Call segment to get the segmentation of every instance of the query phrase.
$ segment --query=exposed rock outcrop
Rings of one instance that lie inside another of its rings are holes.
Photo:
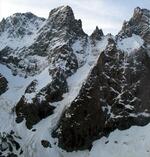
[[[14,131],[11,131],[9,134],[4,132],[2,133],[0,133],[0,156],[3,157],[19,157],[19,155],[22,155],[23,151],[20,146],[20,145],[17,141],[17,140],[21,140],[21,138],[20,137],[15,135]]]
[[[22,122],[24,119],[25,117],[26,121],[26,125],[28,129],[31,129],[33,125],[40,121],[41,119],[45,118],[53,113],[53,111],[55,107],[54,107],[49,104],[49,102],[43,100],[43,101],[38,100],[38,97],[34,99],[32,103],[27,103],[23,96],[18,103],[15,109],[17,117],[16,120],[17,124],[18,123]]]
[[[101,39],[104,35],[102,29],[99,29],[97,26],[96,28],[93,32],[90,37],[92,40],[101,40]]]
[[[7,86],[8,83],[6,79],[3,75],[0,74],[0,95],[4,93],[8,88],[8,84]]]

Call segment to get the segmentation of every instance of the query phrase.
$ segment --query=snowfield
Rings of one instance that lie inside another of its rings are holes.
[[[119,49],[125,52],[130,53],[134,51],[135,50],[137,50],[143,45],[144,41],[140,36],[133,34],[132,37],[129,37],[117,42],[118,46]]]
[[[150,137],[149,133],[150,129],[150,124],[146,125],[148,126],[140,127],[134,126],[127,130],[122,131],[116,130],[110,134],[108,138],[105,137],[93,143],[93,147],[90,153],[90,157],[98,157],[97,154],[99,154],[99,157],[104,157],[102,156],[111,157],[141,157],[141,156],[145,157],[149,157],[150,155],[150,143],[149,141]]]

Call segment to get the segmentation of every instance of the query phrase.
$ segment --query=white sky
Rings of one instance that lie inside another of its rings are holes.
[[[4,17],[10,16],[14,13],[19,12],[31,12],[35,14],[36,15],[47,18],[50,11],[52,9],[61,5],[67,5],[71,6],[77,19],[81,19],[83,24],[83,28],[86,33],[90,34],[94,30],[97,25],[98,27],[103,29],[104,33],[109,33],[116,34],[121,28],[124,20],[127,20],[132,16],[134,8],[138,6],[142,8],[145,8],[150,9],[150,0],[0,0],[0,20]]]

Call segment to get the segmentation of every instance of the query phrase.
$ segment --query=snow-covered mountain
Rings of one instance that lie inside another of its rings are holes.
[[[17,13],[5,19],[0,22],[0,127],[0,156],[11,157],[46,157],[50,156],[61,157],[95,157],[104,156],[125,157],[125,155],[132,156],[138,156],[135,150],[130,154],[131,149],[137,146],[133,138],[139,138],[139,145],[142,140],[149,144],[147,138],[150,125],[144,126],[150,122],[150,86],[149,82],[150,78],[150,11],[146,9],[136,8],[132,17],[128,22],[124,22],[122,29],[116,36],[109,35],[104,35],[102,30],[97,27],[90,36],[83,32],[81,20],[76,20],[72,10],[69,6],[62,6],[52,10],[49,14],[48,19],[41,18],[36,16],[31,13]],[[146,153],[145,157],[150,156],[148,146],[138,153]],[[116,152],[116,145],[119,145],[121,152]],[[125,130],[120,132],[116,129]],[[130,128],[134,125],[140,126]]]

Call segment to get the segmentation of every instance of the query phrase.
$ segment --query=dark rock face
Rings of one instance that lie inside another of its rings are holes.
[[[7,45],[5,48],[0,51],[0,61],[3,62],[9,62],[7,63],[12,62],[14,62],[9,59],[6,59],[6,57],[10,55],[12,52],[14,50],[9,47]],[[10,58],[11,58],[11,57],[10,56]]]
[[[7,79],[6,81],[5,77],[3,77],[0,73],[0,95],[4,93],[8,88],[7,83],[8,85]]]
[[[27,103],[24,98],[23,96],[18,103],[15,109],[17,115],[16,122],[18,123],[22,122],[25,117],[26,121],[26,125],[28,129],[31,129],[33,125],[40,121],[41,119],[45,118],[53,113],[53,110],[56,108],[52,106],[46,101],[47,100],[39,102],[38,98],[33,100],[33,103]]]
[[[2,133],[0,133],[0,156],[5,157],[18,157],[19,154],[20,156],[23,152],[23,151],[20,146],[20,145],[17,141],[17,139],[21,139],[18,135],[17,137],[13,131],[12,130],[9,134],[4,132]]]
[[[41,91],[46,93],[46,97],[48,101],[52,102],[56,102],[62,100],[63,98],[63,94],[67,92],[68,92],[68,85],[66,80],[66,76],[63,70],[62,69],[58,69],[57,68],[53,69],[53,71],[50,71],[54,74],[52,75],[53,77],[52,81],[49,85],[42,89],[43,90]]]
[[[93,69],[86,82],[82,87],[79,94],[68,109],[64,113],[61,118],[57,129],[53,133],[53,137],[58,137],[59,141],[59,146],[64,149],[68,151],[79,150],[90,148],[93,141],[97,138],[101,137],[102,135],[106,135],[116,128],[123,130],[128,128],[133,125],[138,125],[142,126],[146,124],[150,121],[150,103],[149,99],[150,93],[150,87],[148,82],[150,74],[150,59],[147,53],[147,49],[142,48],[138,50],[134,54],[128,55],[122,52],[116,48],[116,44],[113,39],[109,39],[108,45],[105,51],[101,53],[96,66]]]
[[[71,74],[75,73],[78,68],[78,61],[76,56],[73,52],[72,48],[67,45],[63,45],[63,46],[56,47],[51,54],[50,53],[49,59],[53,66],[52,67],[51,69],[50,67],[50,74],[54,77],[55,77],[54,74],[55,76],[55,71],[61,70],[62,71],[63,71],[65,77],[68,78],[66,77],[73,75]],[[56,70],[57,69],[59,70]]]
[[[69,6],[62,6],[52,10],[49,15],[49,19],[52,23],[52,28],[58,29],[58,30],[66,28],[68,32],[72,34],[72,33],[77,34],[81,36],[84,36],[85,34],[82,29],[82,25],[81,20],[76,20],[73,13],[72,8]]]

